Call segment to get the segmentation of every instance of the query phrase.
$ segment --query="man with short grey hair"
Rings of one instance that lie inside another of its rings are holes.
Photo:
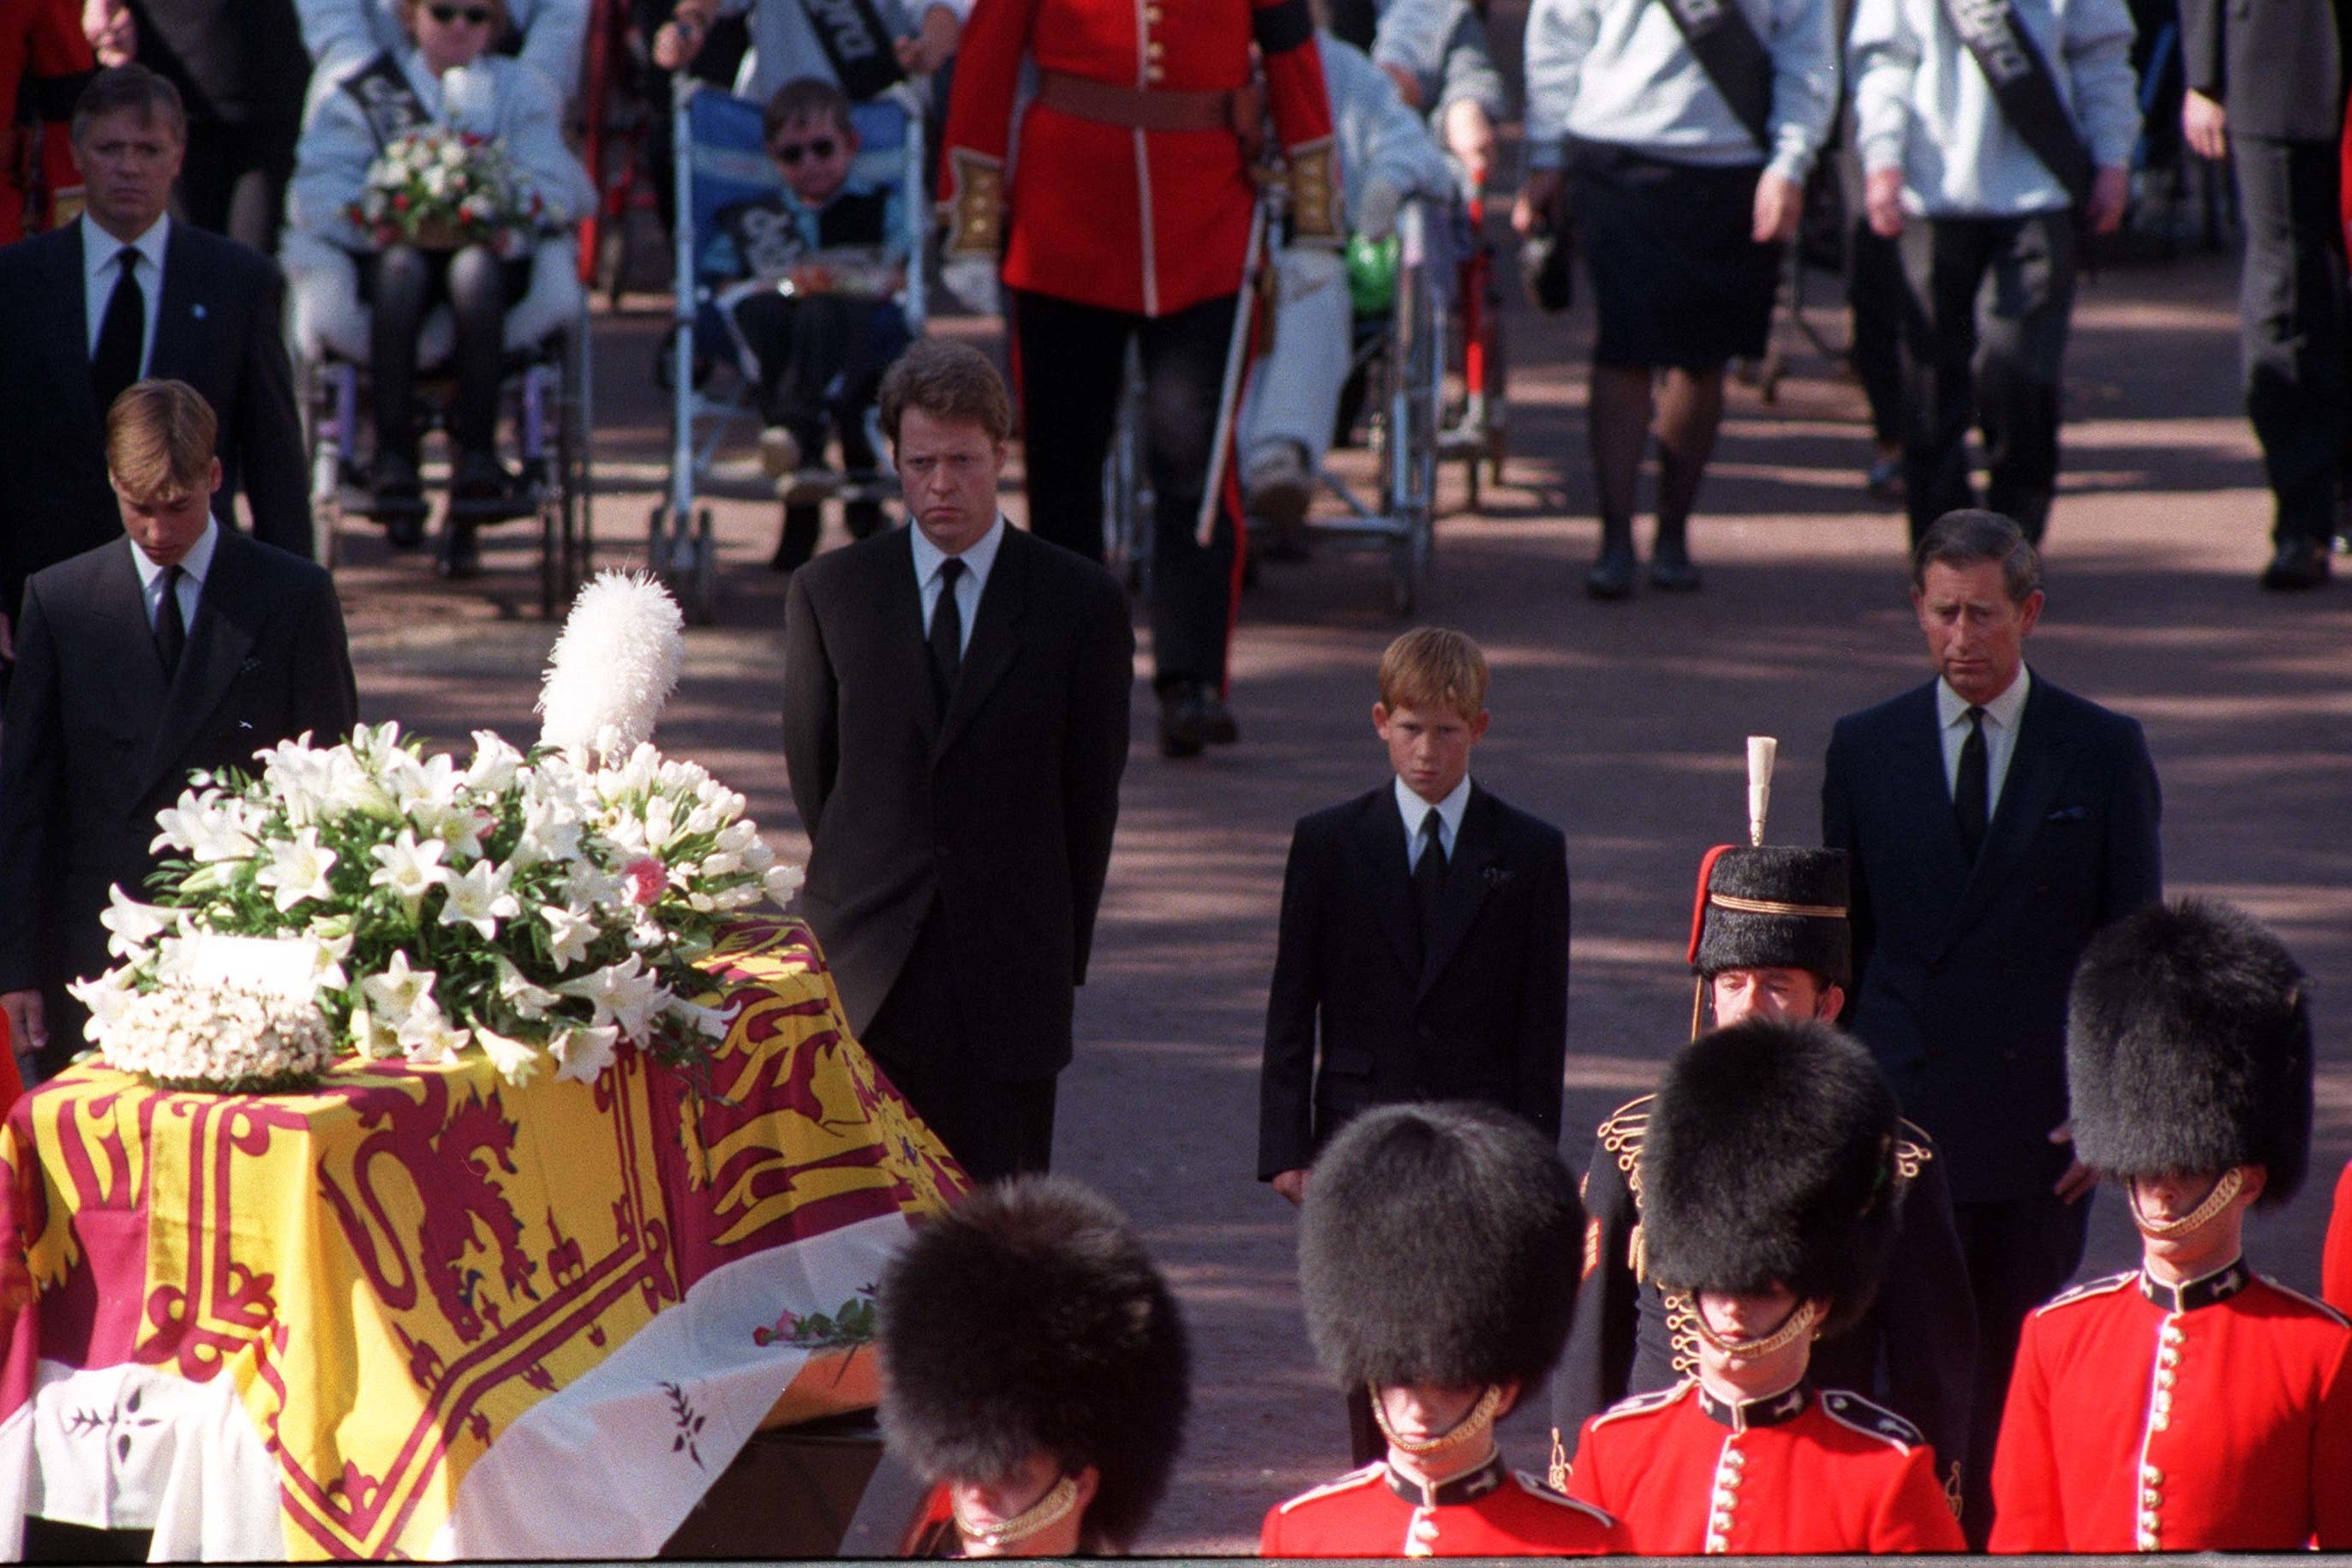
[[[1830,741],[1823,787],[1823,842],[1850,855],[1855,991],[1845,1022],[1872,1048],[1910,1117],[1940,1144],[1977,1310],[1979,1349],[1964,1521],[1979,1546],[1990,1519],[1985,1484],[2022,1319],[2070,1278],[2081,1258],[2092,1179],[2071,1157],[2064,1064],[2065,1003],[2075,961],[2098,929],[2161,898],[2158,785],[2139,723],[2065,691],[2026,668],[2021,652],[2044,607],[2039,557],[2014,521],[1994,512],[1959,510],[1934,521],[1915,551],[1911,597],[1937,678],[1880,705],[1839,720]]]

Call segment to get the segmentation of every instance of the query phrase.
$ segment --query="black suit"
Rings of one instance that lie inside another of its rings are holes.
[[[98,922],[112,884],[144,900],[157,812],[176,801],[192,770],[251,765],[254,752],[309,730],[323,744],[347,734],[356,718],[354,686],[339,605],[329,575],[317,566],[223,528],[174,679],[165,681],[130,542],[123,537],[38,573],[26,585],[0,750],[0,991],[43,989],[51,1040],[42,1066],[51,1071],[81,1048],[79,1007],[63,998],[64,983],[107,967],[107,934]]]
[[[1871,1048],[1911,1117],[1942,1147],[1979,1314],[1979,1388],[1968,1468],[1972,1524],[1980,1523],[1992,1444],[2023,1315],[2063,1285],[2079,1263],[2088,1204],[2059,1205],[2050,1191],[2068,1165],[2068,1152],[2047,1138],[2067,1117],[2063,1037],[2069,985],[2083,948],[2102,926],[2161,898],[2158,784],[2139,724],[2034,678],[2021,712],[2011,759],[1975,863],[1963,851],[1942,752],[1935,682],[1836,722],[1823,783],[1823,842],[1852,856],[1855,987],[1846,1023]]]
[[[2337,160],[2345,117],[2347,7],[2326,0],[2182,0],[2182,32],[2187,87],[2224,103],[2246,240],[2242,273],[2241,331],[2247,403],[2276,504],[2275,538],[2325,541],[2333,530],[2352,411],[2346,357],[2352,349]]]
[[[1407,837],[1391,784],[1297,823],[1286,874],[1261,1079],[1260,1180],[1305,1165],[1341,1123],[1369,1106],[1411,1100],[1478,1100],[1516,1112],[1555,1142],[1560,1123],[1569,970],[1570,897],[1563,835],[1474,784],[1438,899],[1433,941],[1423,963],[1409,876]]]
[[[1101,567],[1007,525],[973,618],[960,672],[943,714],[935,697],[908,529],[901,529],[822,556],[793,574],[786,610],[783,744],[793,795],[813,845],[801,905],[831,964],[852,1029],[962,1161],[984,1179],[1036,1157],[994,1150],[991,1106],[1004,1086],[1024,1085],[1029,1109],[1042,1092],[1048,1146],[1053,1078],[1072,1057],[1073,988],[1083,982],[1113,837],[1127,749],[1134,642],[1123,593]]]
[[[121,524],[102,452],[104,416],[92,389],[84,289],[83,235],[113,244],[84,220],[0,249],[0,614],[15,615],[25,581],[41,569],[120,537]],[[218,448],[226,478],[214,507],[225,524],[232,520],[232,498],[241,487],[252,510],[256,537],[307,558],[312,547],[304,447],[280,323],[282,281],[274,262],[242,247],[176,221],[169,230],[160,296],[146,300],[155,324],[148,376],[183,380],[205,396],[219,421]]]

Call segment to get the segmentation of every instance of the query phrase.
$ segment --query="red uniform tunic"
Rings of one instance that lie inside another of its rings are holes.
[[[72,0],[0,0],[0,244],[46,230],[79,215],[83,184],[68,146],[71,102],[97,62],[80,27],[80,6]],[[35,111],[24,119],[39,121],[39,137],[16,114],[21,94],[30,92]]]
[[[1736,1405],[1716,1400],[1692,1378],[1668,1390],[1623,1401],[1585,1423],[1569,1479],[1569,1491],[1622,1520],[1629,1551],[1644,1555],[1749,1553],[1962,1552],[1966,1546],[1948,1498],[1937,1482],[1934,1452],[1910,1423],[1854,1394],[1800,1384],[1783,1395]]]
[[[1253,34],[1261,44],[1276,130],[1290,158],[1299,232],[1329,236],[1338,232],[1330,110],[1306,0],[978,0],[962,33],[945,133],[941,198],[950,205],[950,252],[994,251],[1021,63],[1116,89],[1177,94],[1239,91],[1250,80]],[[1011,227],[1003,276],[1008,285],[1094,306],[1157,317],[1238,289],[1255,195],[1234,129],[1148,131],[1082,117],[1035,102],[1023,115],[1010,188]]]
[[[2322,1295],[2328,1304],[2341,1312],[2352,1314],[2352,1162],[2347,1163],[2336,1190],[2330,1221],[2325,1238],[2322,1267]]]
[[[1270,1557],[1391,1557],[1525,1555],[1585,1555],[1621,1552],[1628,1549],[1615,1522],[1607,1514],[1548,1489],[1534,1479],[1507,1468],[1498,1456],[1481,1468],[1427,1489],[1381,1463],[1371,1464],[1272,1509],[1264,1521],[1259,1554]]]
[[[1990,1542],[1993,1552],[2283,1551],[2352,1548],[2352,1328],[2333,1310],[2253,1275],[2242,1262],[2176,1290],[2131,1271],[2060,1295],[2025,1322],[1993,1467],[1995,1518]]]

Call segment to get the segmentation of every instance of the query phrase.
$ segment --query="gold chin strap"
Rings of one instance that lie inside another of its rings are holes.
[[[1407,1438],[1398,1434],[1388,1418],[1378,1384],[1368,1384],[1373,1414],[1386,1439],[1401,1451],[1418,1458],[1448,1452],[1482,1437],[1490,1430],[1504,1393],[1499,1385],[1489,1385],[1477,1402],[1451,1429],[1433,1438]]]
[[[1822,1312],[1818,1303],[1810,1300],[1800,1304],[1778,1331],[1760,1340],[1727,1340],[1714,1331],[1695,1300],[1681,1296],[1668,1298],[1670,1310],[1677,1300],[1685,1303],[1695,1331],[1705,1342],[1720,1353],[1751,1359],[1770,1355],[1802,1338],[1811,1337]]]
[[[2147,1219],[2143,1213],[2136,1179],[2129,1184],[2130,1207],[2135,1224],[2144,1237],[2156,1240],[2174,1240],[2188,1236],[2210,1224],[2238,1197],[2244,1184],[2241,1170],[2233,1166],[2221,1176],[2209,1194],[2189,1215],[2170,1222],[2157,1222]]]
[[[960,1500],[952,1505],[956,1525],[967,1541],[998,1551],[1039,1534],[1066,1519],[1077,1507],[1077,1478],[1066,1474],[1034,1503],[1012,1518],[996,1521],[975,1520]]]
[[[1738,912],[1843,921],[1848,918],[1849,910],[1843,906],[1811,905],[1773,900],[1749,899],[1718,892],[1710,891],[1706,898],[1712,906]]]

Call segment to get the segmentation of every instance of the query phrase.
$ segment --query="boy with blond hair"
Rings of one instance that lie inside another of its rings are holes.
[[[1559,829],[1507,805],[1469,776],[1471,753],[1488,728],[1486,660],[1471,638],[1445,628],[1419,627],[1393,641],[1382,658],[1371,725],[1387,748],[1393,775],[1387,784],[1297,823],[1286,874],[1263,1060],[1258,1175],[1294,1204],[1304,1196],[1312,1156],[1347,1120],[1370,1106],[1407,1100],[1471,1100],[1517,1113],[1549,1141],[1559,1135],[1566,1035],[1570,906],[1564,838]],[[1352,1407],[1360,1462],[1385,1450],[1368,1411]]]

